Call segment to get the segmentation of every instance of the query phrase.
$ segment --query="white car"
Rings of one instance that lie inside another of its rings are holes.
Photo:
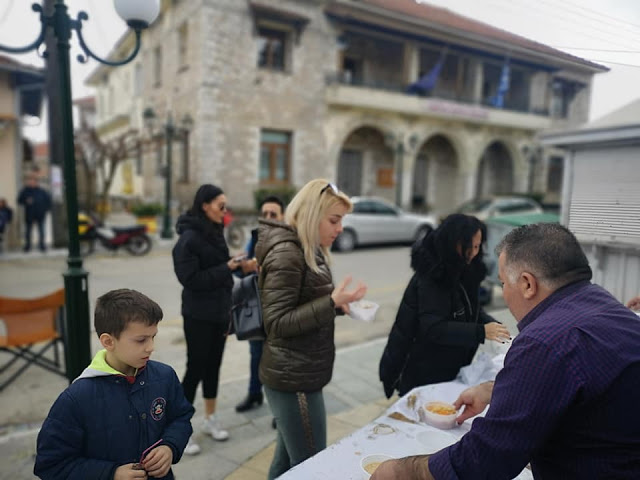
[[[356,246],[368,244],[397,243],[410,243],[420,238],[430,230],[436,228],[437,222],[435,216],[413,214],[405,212],[387,201],[376,197],[352,197],[353,207],[353,212],[345,216],[343,220],[343,231],[335,241],[334,246],[338,251],[350,251]]]
[[[495,216],[514,214],[539,214],[544,212],[542,207],[534,200],[528,197],[512,196],[496,196],[494,197],[470,200],[464,203],[456,209],[456,213],[461,213],[474,216],[480,220],[484,221]]]

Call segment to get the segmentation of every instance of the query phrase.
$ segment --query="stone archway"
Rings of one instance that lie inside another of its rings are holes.
[[[431,137],[421,146],[416,155],[413,173],[413,180],[411,201],[413,208],[418,210],[428,208],[436,211],[449,209],[457,203],[457,184],[459,177],[459,168],[458,155],[452,143],[445,135],[438,134]]]
[[[385,145],[383,133],[375,127],[363,126],[352,131],[346,138],[341,148],[338,160],[337,181],[339,188],[350,196],[369,195],[378,196],[393,201],[395,191],[393,183],[394,161],[392,151]]]
[[[476,197],[480,198],[498,194],[506,194],[514,191],[514,163],[511,154],[505,144],[499,141],[495,141],[488,145],[482,154],[477,172]]]

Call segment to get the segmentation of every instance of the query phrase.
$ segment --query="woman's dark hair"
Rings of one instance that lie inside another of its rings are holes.
[[[191,208],[188,214],[205,218],[205,215],[202,209],[202,205],[205,203],[210,203],[214,199],[220,195],[224,193],[222,189],[214,185],[210,184],[202,184],[198,189],[195,195],[193,203]]]
[[[417,271],[421,262],[418,256],[428,258],[429,273],[435,278],[445,281],[455,281],[467,267],[482,279],[486,274],[486,269],[483,262],[483,247],[481,243],[478,253],[468,266],[463,253],[472,247],[473,237],[477,232],[481,230],[483,244],[486,239],[486,227],[483,222],[472,216],[461,214],[452,214],[445,218],[438,228],[422,239],[422,244],[416,249],[412,259],[412,264]],[[461,253],[457,252],[459,244]]]

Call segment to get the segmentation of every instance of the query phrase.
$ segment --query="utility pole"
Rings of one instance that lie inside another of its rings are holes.
[[[63,136],[61,117],[62,111],[60,90],[58,53],[55,36],[52,29],[47,29],[45,39],[47,57],[45,73],[45,88],[47,101],[48,115],[49,179],[58,181],[62,180],[63,150],[62,140]],[[57,191],[54,187],[52,193],[52,227],[53,247],[62,249],[68,245],[68,221],[64,204],[64,197],[61,190]],[[53,14],[55,0],[43,0],[44,13],[49,16]]]

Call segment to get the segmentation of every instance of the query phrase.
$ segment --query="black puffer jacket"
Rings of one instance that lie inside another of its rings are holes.
[[[183,286],[181,311],[183,316],[190,316],[199,320],[221,323],[228,323],[230,319],[231,299],[231,294],[233,283],[231,272],[227,264],[229,258],[229,251],[224,238],[222,225],[216,224],[200,217],[188,213],[180,216],[177,222],[176,229],[181,236],[173,249],[174,270],[179,281]]]
[[[413,247],[411,265],[415,272],[406,289],[380,362],[379,375],[388,398],[396,388],[402,396],[415,387],[454,379],[460,368],[470,363],[479,345],[485,340],[484,324],[495,320],[481,309],[478,302],[479,284],[486,274],[486,270],[480,261],[475,261],[462,271],[462,276],[451,277],[437,255],[434,243],[434,234],[430,234],[424,241]]]
[[[272,389],[289,392],[315,392],[323,388],[331,379],[335,355],[334,334],[335,311],[330,296],[333,290],[332,275],[320,250],[315,256],[320,272],[314,272],[306,264],[299,238],[293,228],[282,223],[260,220],[260,224],[256,256],[261,267],[259,278],[264,326],[267,337],[265,341],[259,370],[261,382]]]

